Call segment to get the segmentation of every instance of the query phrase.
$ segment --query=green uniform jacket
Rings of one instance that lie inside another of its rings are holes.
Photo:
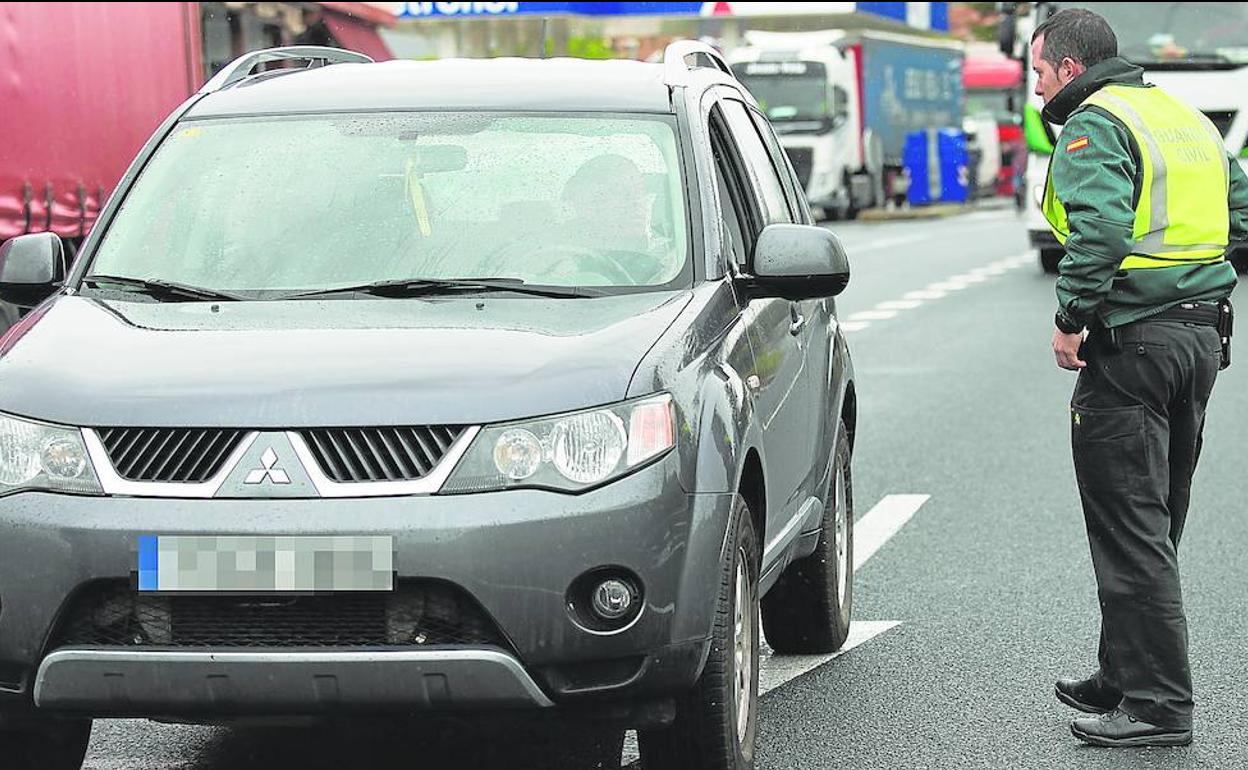
[[[1060,316],[1072,326],[1118,326],[1153,315],[1184,301],[1219,300],[1229,296],[1237,281],[1231,264],[1193,265],[1124,271],[1118,268],[1135,244],[1132,235],[1136,205],[1141,185],[1140,152],[1130,131],[1115,118],[1095,106],[1078,109],[1091,94],[1108,83],[1149,88],[1142,80],[1143,70],[1118,57],[1094,65],[1060,91],[1044,109],[1043,117],[1051,123],[1065,124],[1053,153],[1049,171],[1056,195],[1067,211],[1070,232],[1056,285]],[[1230,213],[1229,243],[1248,240],[1248,178],[1232,156],[1228,202]],[[1087,145],[1075,152],[1064,151],[1069,142],[1087,136]]]

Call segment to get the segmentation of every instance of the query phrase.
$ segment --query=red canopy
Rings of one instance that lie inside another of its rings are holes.
[[[330,32],[341,47],[362,53],[377,61],[384,61],[394,58],[375,25],[352,16],[344,15],[334,12],[327,12],[324,17],[324,21]]]
[[[1000,89],[1018,87],[1022,80],[1022,63],[1018,60],[1001,57],[984,58],[974,57],[966,57],[963,66],[963,84],[966,89],[991,88]]]

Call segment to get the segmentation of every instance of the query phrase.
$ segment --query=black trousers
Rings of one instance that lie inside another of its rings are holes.
[[[1177,551],[1187,518],[1192,478],[1200,451],[1206,408],[1219,369],[1220,339],[1214,327],[1164,321],[1143,321],[1119,328],[1116,349],[1105,330],[1094,330],[1081,350],[1088,367],[1080,372],[1072,399],[1072,446],[1076,473],[1097,582],[1102,617],[1098,675],[1105,684],[1122,692],[1122,709],[1138,719],[1165,727],[1190,728],[1193,708],[1192,687]]]

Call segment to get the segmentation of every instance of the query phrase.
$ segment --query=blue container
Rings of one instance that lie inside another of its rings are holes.
[[[933,202],[932,187],[930,182],[929,149],[928,130],[918,130],[906,135],[902,155],[904,168],[908,171],[909,180],[908,201],[911,206],[924,206]]]
[[[907,134],[903,152],[903,165],[909,173],[910,181],[908,200],[911,206],[922,206],[938,202],[953,203],[967,202],[969,191],[969,156],[964,132],[957,129],[925,129]]]
[[[950,203],[964,203],[968,200],[969,190],[969,154],[965,134],[962,130],[952,129],[942,129],[938,134],[941,180],[940,201]]]

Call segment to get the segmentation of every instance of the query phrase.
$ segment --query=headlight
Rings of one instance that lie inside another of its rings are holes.
[[[576,492],[624,475],[668,451],[675,445],[675,415],[671,396],[665,394],[619,405],[522,423],[487,427],[479,433],[443,488],[442,493],[469,493],[515,488],[542,488]]]
[[[0,414],[0,495],[20,490],[37,489],[85,494],[103,494],[79,431],[75,429],[45,425]]]

